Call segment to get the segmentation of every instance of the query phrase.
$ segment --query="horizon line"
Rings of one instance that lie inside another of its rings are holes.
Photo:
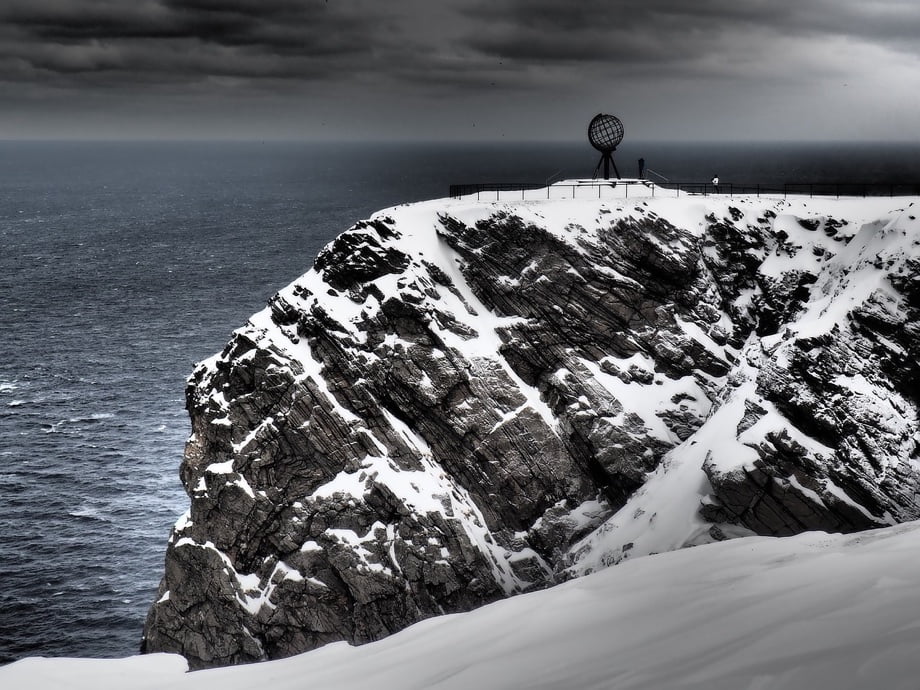
[[[166,137],[139,136],[135,137],[0,137],[0,144],[29,143],[97,143],[101,144],[136,143],[199,143],[268,144],[389,145],[397,146],[434,145],[454,146],[507,145],[569,146],[582,144],[588,148],[592,148],[587,138],[543,139],[454,139],[350,138],[272,137]],[[858,145],[873,144],[889,146],[905,145],[913,147],[920,145],[916,140],[902,139],[809,139],[805,138],[765,139],[690,139],[644,138],[623,141],[621,147],[632,147],[636,145],[706,145],[710,146],[729,145]]]

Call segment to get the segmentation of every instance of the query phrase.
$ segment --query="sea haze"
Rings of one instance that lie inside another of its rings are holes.
[[[125,656],[137,651],[144,616],[160,579],[168,530],[187,503],[176,473],[189,429],[183,401],[184,381],[196,362],[221,349],[231,333],[279,289],[309,268],[320,247],[358,219],[385,206],[446,195],[450,183],[507,182],[590,176],[599,156],[586,144],[355,145],[256,143],[132,143],[0,142],[0,568],[0,663],[27,656]],[[920,147],[913,145],[680,145],[624,143],[615,160],[622,175],[636,175],[636,160],[643,156],[649,169],[674,181],[705,181],[717,173],[724,183],[841,182],[920,182]]]

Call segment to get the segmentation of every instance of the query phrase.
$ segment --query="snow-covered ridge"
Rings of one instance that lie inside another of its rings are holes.
[[[193,430],[181,471],[192,505],[171,536],[164,580],[146,625],[146,650],[180,652],[196,667],[281,657],[338,640],[369,642],[433,615],[466,610],[641,556],[748,534],[787,535],[815,529],[852,532],[920,517],[918,441],[920,233],[913,199],[635,198],[629,199],[479,201],[441,200],[390,208],[344,233],[317,257],[315,268],[285,288],[235,336],[225,350],[197,367],[187,391]]]

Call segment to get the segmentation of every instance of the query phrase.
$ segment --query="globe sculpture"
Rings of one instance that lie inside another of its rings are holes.
[[[609,171],[612,164],[617,180],[621,178],[613,160],[612,153],[623,139],[624,129],[622,122],[617,117],[607,114],[598,114],[591,121],[588,127],[588,137],[592,146],[601,152],[601,158],[594,172],[595,179],[602,163],[604,167],[604,179],[610,179]]]

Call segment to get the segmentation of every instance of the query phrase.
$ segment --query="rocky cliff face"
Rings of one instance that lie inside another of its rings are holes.
[[[197,366],[186,393],[193,428],[180,473],[192,503],[169,539],[163,583],[146,623],[144,649],[183,653],[195,668],[287,656],[337,640],[369,642],[432,615],[466,610],[631,557],[753,532],[781,536],[808,530],[853,531],[920,517],[920,226],[910,200],[659,199],[493,203],[442,200],[389,209],[343,233],[317,257],[314,269],[283,290],[233,338],[223,352]]]

